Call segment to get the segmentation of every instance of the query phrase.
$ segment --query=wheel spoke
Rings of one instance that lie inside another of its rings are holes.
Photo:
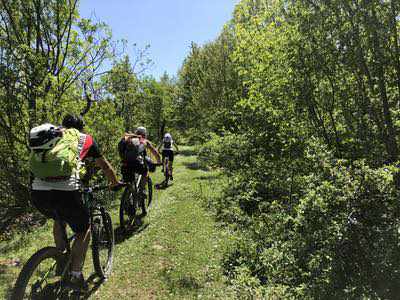
[[[57,275],[55,271],[56,269],[56,264],[57,260],[61,255],[60,251],[54,247],[47,247],[40,250],[31,257],[26,264],[19,275],[13,293],[13,299],[54,299],[56,294],[60,291],[60,286],[61,276]]]
[[[112,258],[112,251],[114,242],[112,225],[110,216],[106,213],[102,213],[101,220],[103,221],[96,224],[96,230],[94,230],[93,239],[92,241],[93,261],[96,271],[98,275],[106,278],[111,270]]]

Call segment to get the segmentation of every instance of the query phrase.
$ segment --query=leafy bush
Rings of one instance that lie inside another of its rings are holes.
[[[233,251],[227,254],[224,261],[224,268],[241,295],[262,293],[266,297],[314,299],[337,298],[358,298],[367,297],[392,298],[399,292],[396,284],[400,273],[398,238],[399,214],[398,193],[394,187],[394,176],[397,171],[393,166],[375,169],[371,168],[362,160],[353,162],[335,159],[318,141],[310,142],[301,154],[302,164],[295,160],[290,162],[282,158],[286,165],[280,164],[261,156],[249,161],[241,159],[250,151],[247,146],[230,151],[236,140],[245,140],[228,136],[221,138],[214,138],[199,151],[202,162],[228,168],[230,179],[221,197],[213,200],[211,204],[218,218],[228,224],[232,224],[242,236]]]

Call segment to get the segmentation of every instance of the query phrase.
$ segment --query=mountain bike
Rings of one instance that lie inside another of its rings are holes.
[[[170,161],[168,157],[165,157],[164,162],[164,175],[165,177],[164,182],[165,186],[168,186],[168,183],[171,177],[172,169],[171,171]]]
[[[147,189],[146,197],[147,198],[143,199],[142,184],[142,180],[146,180],[142,174],[135,173],[131,180],[125,183],[126,186],[121,198],[120,209],[119,208],[120,225],[122,229],[126,229],[131,226],[137,221],[139,216],[137,213],[140,207],[141,211],[141,216],[145,216],[152,202],[153,190],[153,185],[151,177],[147,175],[147,181],[146,185]]]
[[[169,158],[168,156],[165,156],[163,165],[164,175],[164,180],[162,184],[163,185],[166,187],[167,187],[170,180],[171,180],[172,174],[172,163]],[[175,155],[179,154],[177,153],[179,152],[175,152]]]
[[[71,243],[75,238],[75,234],[69,238],[64,230],[63,237],[66,242],[66,249],[64,252],[55,247],[46,247],[41,249],[31,256],[21,271],[18,277],[14,287],[11,300],[30,299],[56,299],[64,297],[70,293],[76,293],[75,291],[71,291],[66,284],[69,280],[69,276],[72,257],[71,254]],[[108,188],[108,186],[95,186],[82,189],[83,200],[89,212],[90,218],[90,226],[92,237],[92,245],[91,243],[93,265],[97,275],[101,280],[105,280],[111,273],[113,257],[114,235],[111,218],[109,214],[99,202],[95,198],[93,194],[98,191],[103,190]],[[64,266],[61,270],[57,270],[57,263],[65,262]],[[61,222],[61,219],[56,215],[56,220]]]

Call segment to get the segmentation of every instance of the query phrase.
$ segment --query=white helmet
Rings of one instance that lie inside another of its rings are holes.
[[[62,133],[57,126],[47,123],[42,125],[35,127],[30,130],[29,139],[29,145],[31,149],[44,149],[44,150],[53,148],[56,143],[62,137]]]
[[[170,133],[165,133],[164,136],[163,140],[166,142],[168,142],[172,141],[172,137]]]
[[[135,132],[135,134],[142,135],[144,137],[148,136],[147,135],[147,131],[145,127],[140,126],[139,128],[138,126]]]

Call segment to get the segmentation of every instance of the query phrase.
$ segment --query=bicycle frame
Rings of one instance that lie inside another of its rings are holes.
[[[140,184],[143,175],[136,173],[135,174],[134,179],[130,181],[125,183],[126,188],[128,188],[131,192],[136,194],[137,193],[139,192]]]
[[[100,216],[105,213],[105,209],[101,205],[97,203],[93,195],[93,192],[101,190],[108,188],[108,186],[96,186],[82,189],[82,199],[89,212],[90,217],[89,224],[90,228],[93,228],[94,221],[95,217]],[[54,212],[55,216],[55,221],[59,222],[63,229],[62,232],[62,236],[65,246],[66,255],[68,258],[66,265],[67,267],[71,262],[72,258],[71,253],[71,242],[76,238],[76,234],[74,233],[68,238],[66,230],[64,226],[64,222],[56,212]],[[68,268],[65,268],[61,275],[63,278]]]
[[[76,238],[76,234],[72,234],[69,238],[67,235],[66,226],[60,215],[54,210],[54,221],[60,225],[62,232],[61,237],[65,243],[65,252],[56,247],[45,247],[40,249],[31,256],[19,274],[12,293],[11,299],[26,299],[26,295],[30,294],[30,297],[44,292],[48,286],[52,289],[51,293],[57,297],[69,289],[68,285],[63,284],[69,280],[68,270],[70,270],[72,259],[72,249],[71,242]],[[90,228],[93,232],[92,248],[94,268],[98,276],[104,279],[110,274],[112,263],[112,256],[114,241],[114,235],[112,227],[112,221],[110,215],[106,212],[101,203],[96,201],[93,192],[99,190],[109,188],[96,186],[96,187],[82,189],[83,200],[88,208],[90,217],[89,222]],[[99,251],[101,251],[100,247],[105,241],[99,237],[102,229],[106,230],[107,254],[106,261],[103,262],[100,257]],[[49,264],[44,263],[44,269],[38,268],[43,261],[47,261],[50,258]],[[102,222],[100,227],[98,226],[99,222]],[[60,265],[64,269],[58,269]]]
[[[170,162],[168,157],[166,157],[165,160],[165,170],[167,170],[169,176],[170,174]]]
[[[93,188],[84,188],[82,192],[83,192],[83,201],[89,212],[90,218],[90,228],[92,228],[94,223],[95,222],[93,222],[96,217],[104,215],[105,211],[104,207],[98,203],[96,201],[93,195],[93,192],[101,190],[108,188],[107,186],[97,186]]]

